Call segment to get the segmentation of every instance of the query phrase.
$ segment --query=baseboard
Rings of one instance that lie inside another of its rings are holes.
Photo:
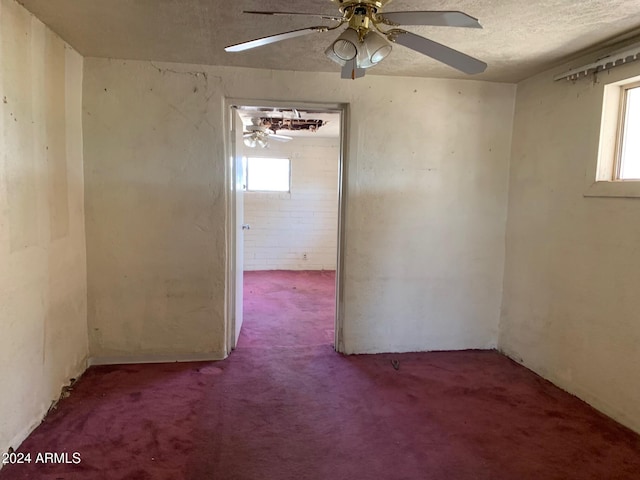
[[[220,361],[227,357],[226,353],[215,352],[210,353],[194,354],[161,354],[139,355],[109,356],[104,356],[90,357],[88,361],[89,366],[107,365],[130,364],[163,363],[188,362],[211,361]]]

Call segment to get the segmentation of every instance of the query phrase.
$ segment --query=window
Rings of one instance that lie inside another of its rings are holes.
[[[623,78],[624,71],[622,68],[611,83],[602,85],[603,98],[599,140],[598,152],[588,162],[584,195],[590,197],[617,197],[640,198],[640,76]],[[591,137],[585,135],[584,140],[589,142]]]
[[[640,82],[622,86],[619,128],[619,136],[617,144],[616,168],[615,177],[616,180],[640,180]]]
[[[246,163],[246,191],[259,191],[290,192],[290,160],[285,158],[276,158],[248,157]]]

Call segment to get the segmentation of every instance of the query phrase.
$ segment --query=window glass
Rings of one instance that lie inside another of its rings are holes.
[[[620,162],[618,178],[622,180],[635,180],[640,179],[640,86],[633,88],[626,89],[625,102],[625,111],[623,120],[619,162]]]
[[[269,158],[249,157],[247,160],[247,191],[267,191],[288,192],[290,189],[290,160],[281,158]]]

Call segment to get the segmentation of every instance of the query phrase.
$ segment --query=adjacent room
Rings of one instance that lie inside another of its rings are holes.
[[[243,290],[235,293],[243,307],[241,321],[244,334],[239,337],[244,345],[263,344],[269,339],[271,345],[318,345],[335,342],[336,272],[338,261],[338,229],[340,209],[341,117],[339,112],[298,108],[234,107],[238,114],[241,134],[235,145],[240,165],[235,209],[236,217],[242,219],[236,242],[236,251],[242,254],[237,269],[243,272]]]
[[[380,479],[636,479],[640,470],[640,153],[640,6],[636,0],[522,2],[385,0],[216,1],[210,0],[0,0],[0,479],[130,480]]]

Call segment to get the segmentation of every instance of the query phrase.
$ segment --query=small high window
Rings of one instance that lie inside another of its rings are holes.
[[[615,180],[640,180],[640,82],[622,86],[619,128],[619,135],[617,144],[617,148],[615,176]]]
[[[245,164],[246,191],[275,192],[290,192],[290,187],[291,167],[289,158],[282,158],[248,157]]]
[[[635,77],[615,80],[611,83],[603,85],[603,99],[598,152],[588,163],[584,195],[590,197],[617,197],[640,198],[640,75]]]

